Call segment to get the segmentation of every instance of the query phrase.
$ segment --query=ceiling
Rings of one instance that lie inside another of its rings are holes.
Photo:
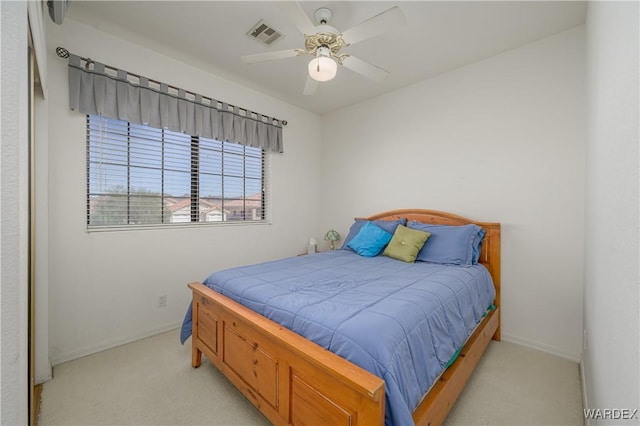
[[[584,23],[586,16],[586,2],[578,1],[468,1],[305,1],[300,3],[312,21],[315,9],[328,6],[334,14],[330,24],[344,31],[398,4],[406,17],[406,25],[343,49],[340,53],[347,53],[391,72],[383,82],[376,83],[343,67],[339,68],[336,78],[320,85],[315,96],[302,95],[307,75],[308,55],[252,64],[243,63],[239,56],[271,51],[304,47],[304,37],[273,1],[81,1],[75,0],[70,5],[67,17],[186,62],[310,111],[322,114],[378,96],[385,93],[492,56]],[[269,47],[245,34],[261,19],[286,35]]]

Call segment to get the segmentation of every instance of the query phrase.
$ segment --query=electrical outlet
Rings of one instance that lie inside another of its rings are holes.
[[[160,295],[158,298],[158,308],[162,308],[167,306],[167,296],[165,293],[164,295]]]

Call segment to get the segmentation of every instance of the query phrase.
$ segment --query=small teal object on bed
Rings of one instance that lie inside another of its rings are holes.
[[[392,238],[392,234],[391,234],[375,224],[371,222],[367,222],[360,230],[356,236],[348,243],[348,247],[355,251],[359,255],[367,257],[373,257],[378,255],[382,251]]]

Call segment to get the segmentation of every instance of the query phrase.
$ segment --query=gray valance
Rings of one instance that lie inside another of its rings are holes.
[[[279,153],[283,152],[282,133],[282,121],[195,94],[189,99],[185,90],[177,88],[177,93],[170,93],[168,84],[160,83],[158,88],[149,87],[149,78],[138,76],[138,84],[131,83],[128,72],[121,70],[115,70],[115,75],[107,74],[104,64],[91,61],[92,69],[81,65],[82,57],[70,54],[69,59],[69,96],[70,108],[85,114],[100,114],[106,117],[151,126],[222,141],[230,141]]]

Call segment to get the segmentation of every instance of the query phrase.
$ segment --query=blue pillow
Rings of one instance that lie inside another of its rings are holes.
[[[345,249],[352,250],[348,246],[349,242],[359,233],[362,228],[366,223],[371,222],[393,235],[398,225],[406,225],[406,219],[404,218],[394,220],[379,220],[369,221],[365,219],[356,219],[352,225],[343,243],[342,248]]]
[[[417,261],[421,261],[441,264],[468,265],[476,264],[480,256],[482,240],[484,236],[485,232],[482,228],[474,224],[459,226],[437,225],[426,224],[414,221],[410,221],[407,227],[431,233],[431,236],[418,254]]]
[[[392,239],[392,234],[391,234],[375,224],[371,222],[367,222],[362,227],[356,236],[348,243],[348,247],[350,248],[360,255],[367,257],[373,257],[378,255]]]

